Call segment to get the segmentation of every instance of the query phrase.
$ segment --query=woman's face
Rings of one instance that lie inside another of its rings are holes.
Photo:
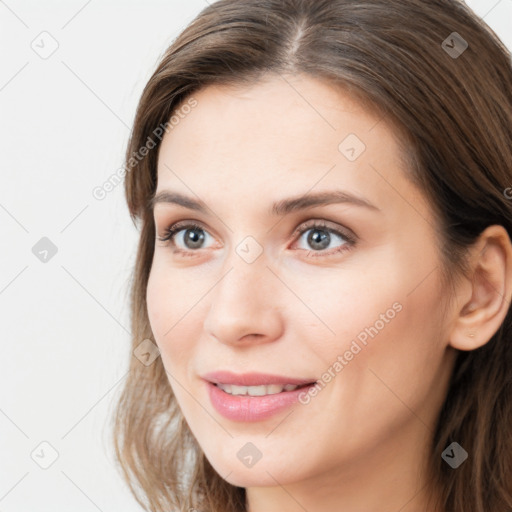
[[[169,193],[153,206],[157,237],[165,237],[167,228],[180,221],[179,230],[169,242],[157,240],[147,293],[149,319],[171,386],[189,426],[215,470],[231,484],[246,487],[286,485],[302,482],[350,481],[364,474],[368,484],[374,471],[401,473],[404,480],[412,478],[411,469],[424,463],[436,417],[443,400],[454,358],[442,309],[446,291],[442,288],[433,214],[423,195],[408,181],[392,129],[341,92],[315,79],[296,76],[271,78],[247,88],[208,87],[193,95],[198,105],[185,111],[164,138],[159,152],[157,193]],[[222,389],[211,382],[229,383],[226,375],[211,376],[215,372],[232,372],[235,387]],[[279,390],[295,381],[318,384],[296,390]],[[188,200],[174,203],[170,194],[179,194]],[[192,206],[200,202],[204,211]],[[248,389],[236,385],[255,384]]]

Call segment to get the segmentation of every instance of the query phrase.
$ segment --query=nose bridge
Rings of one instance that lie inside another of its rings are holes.
[[[225,260],[221,279],[212,291],[211,306],[204,323],[204,327],[208,334],[224,342],[235,342],[244,336],[257,334],[261,340],[271,339],[277,335],[281,323],[277,313],[279,309],[276,304],[278,297],[274,291],[274,287],[276,278],[267,266],[267,261],[262,251],[255,252],[257,248],[253,241],[247,240],[236,246]]]
[[[267,267],[267,260],[262,250],[257,253],[253,242],[243,241],[231,251],[224,264],[224,276],[218,285],[216,300],[228,303],[233,302],[232,307],[240,306],[246,309],[257,309],[262,307],[260,303],[269,287],[269,278],[274,276]]]

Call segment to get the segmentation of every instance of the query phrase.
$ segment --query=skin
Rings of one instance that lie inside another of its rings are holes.
[[[440,278],[440,260],[433,213],[424,195],[409,182],[392,128],[342,92],[308,76],[270,77],[249,87],[210,86],[193,95],[199,104],[164,137],[159,151],[157,191],[172,190],[203,201],[210,210],[205,214],[173,204],[156,203],[154,214],[157,236],[164,237],[166,228],[179,221],[200,222],[205,238],[200,249],[185,245],[184,230],[177,234],[173,244],[157,240],[147,291],[149,320],[173,391],[188,424],[213,468],[230,483],[247,489],[249,512],[361,512],[370,510],[412,512],[427,510],[425,498],[438,490],[425,488],[430,442],[455,359],[456,349],[471,350],[487,342],[504,320],[511,294],[511,243],[502,226],[489,227],[471,252],[475,277],[463,280],[450,304]],[[202,374],[216,370],[271,373],[318,380],[365,328],[375,324],[397,302],[402,308],[335,376],[307,405],[299,404],[266,420],[252,423],[230,421],[217,413],[210,402]],[[360,195],[377,207],[377,211],[346,203],[318,206],[278,217],[267,214],[272,203],[288,197],[334,189]],[[349,242],[333,234],[324,250],[307,241],[314,228],[294,236],[295,229],[310,220],[325,221],[330,228],[351,230],[357,241],[349,250],[334,252]],[[356,134],[367,148],[355,161],[349,161],[338,147],[348,134]],[[246,236],[253,237],[264,252],[249,264],[235,250]],[[236,453],[249,441],[263,454],[251,469],[240,462]]]

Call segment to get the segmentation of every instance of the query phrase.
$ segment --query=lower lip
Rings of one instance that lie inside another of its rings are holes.
[[[249,422],[265,420],[298,402],[300,394],[308,391],[314,384],[292,390],[264,396],[232,395],[225,392],[211,382],[207,382],[210,399],[214,408],[222,415],[228,419],[235,421]]]

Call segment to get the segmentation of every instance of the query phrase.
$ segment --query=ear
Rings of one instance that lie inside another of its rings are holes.
[[[507,232],[503,226],[493,224],[483,231],[477,241],[471,249],[470,259],[471,279],[467,279],[461,284],[457,295],[458,299],[457,306],[458,315],[455,319],[449,341],[451,346],[457,349],[465,351],[473,350],[486,344],[498,330],[505,318],[511,303],[512,287],[512,245]]]

